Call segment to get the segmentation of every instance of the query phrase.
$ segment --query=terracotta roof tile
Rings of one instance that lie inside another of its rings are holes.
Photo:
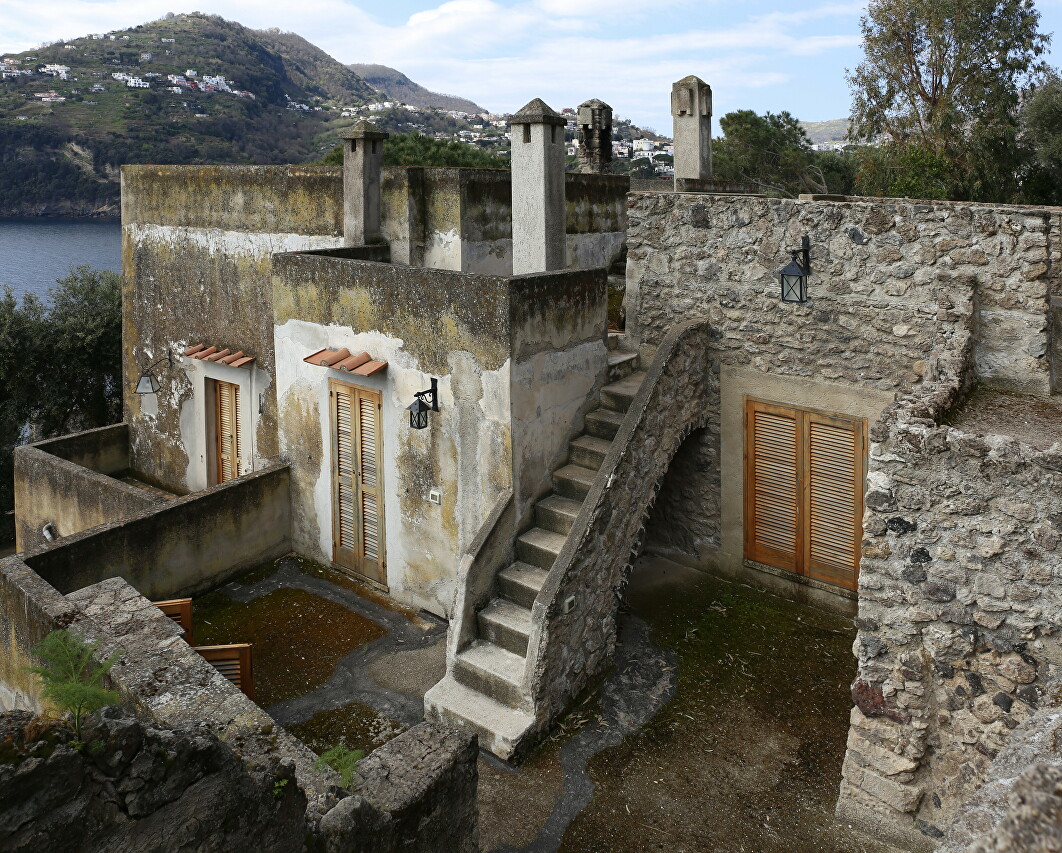
[[[387,368],[387,362],[373,360],[369,353],[363,352],[351,355],[348,349],[344,348],[337,350],[323,349],[303,359],[306,363],[353,373],[364,376],[368,376]]]
[[[198,360],[208,361],[235,367],[247,367],[254,363],[255,357],[247,356],[242,350],[235,352],[228,348],[220,349],[216,346],[208,346],[201,343],[188,347],[182,355]]]

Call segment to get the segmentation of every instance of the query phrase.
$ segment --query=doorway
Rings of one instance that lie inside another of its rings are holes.
[[[382,443],[381,415],[382,399],[380,392],[330,379],[329,384],[332,460],[333,562],[337,568],[356,574],[382,585],[386,585],[385,550],[381,479]]]
[[[238,385],[214,379],[214,430],[215,446],[214,461],[215,485],[237,478],[240,474],[242,451],[241,447],[240,400]]]
[[[745,398],[745,503],[744,550],[746,559],[796,573],[804,577],[853,590],[857,588],[862,531],[863,499],[866,470],[866,420],[808,409],[781,406],[764,401]]]

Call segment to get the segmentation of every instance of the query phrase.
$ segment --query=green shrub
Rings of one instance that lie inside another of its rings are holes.
[[[328,767],[340,774],[343,788],[350,788],[356,771],[356,765],[364,756],[364,752],[360,750],[351,750],[344,743],[339,743],[322,753],[315,763],[315,769],[321,770]]]
[[[69,631],[59,630],[52,632],[30,650],[43,661],[42,665],[29,668],[43,681],[43,698],[60,710],[71,714],[75,735],[80,741],[82,720],[85,715],[116,702],[118,697],[116,692],[103,688],[102,684],[104,677],[121,655],[115,652],[102,663],[97,663],[94,659],[99,650],[99,641],[89,643]]]

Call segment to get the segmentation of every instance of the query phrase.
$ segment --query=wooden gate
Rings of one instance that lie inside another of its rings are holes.
[[[222,483],[239,476],[241,452],[240,441],[239,385],[217,380],[215,384],[215,418],[217,483]]]
[[[386,584],[381,472],[380,468],[382,461],[381,396],[378,392],[334,380],[329,381],[332,441],[333,522],[333,561],[337,566],[354,572],[381,584]]]
[[[745,415],[745,558],[850,589],[856,589],[862,533],[863,496],[866,471],[866,420],[748,400]]]

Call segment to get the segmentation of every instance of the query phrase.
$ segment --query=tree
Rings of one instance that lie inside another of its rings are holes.
[[[786,111],[776,114],[769,112],[761,116],[750,110],[740,110],[724,115],[719,121],[725,137],[713,141],[713,168],[717,178],[758,183],[766,190],[786,196],[794,196],[802,192],[827,193],[846,193],[851,187],[851,168],[844,163],[846,155],[834,152],[815,152],[807,135],[799,121]]]
[[[1032,0],[871,0],[861,23],[865,59],[846,77],[852,90],[851,139],[875,144],[901,168],[905,157],[946,164],[946,195],[955,199],[1007,200],[1015,193],[1023,155],[1017,139],[1017,116],[1022,92],[1047,68],[1039,60],[1050,40],[1038,31],[1039,15]],[[875,155],[868,153],[868,166],[873,170]]]
[[[509,163],[504,157],[452,140],[439,140],[416,132],[411,134],[392,134],[384,143],[384,165],[403,166],[498,168],[509,169]],[[342,165],[342,146],[335,146],[321,162],[328,165]]]
[[[1031,153],[1030,163],[1023,182],[1023,201],[1039,204],[1062,204],[1062,79],[1056,71],[1051,71],[1042,84],[1029,94],[1023,105],[1020,120],[1022,142],[1027,145]]]

